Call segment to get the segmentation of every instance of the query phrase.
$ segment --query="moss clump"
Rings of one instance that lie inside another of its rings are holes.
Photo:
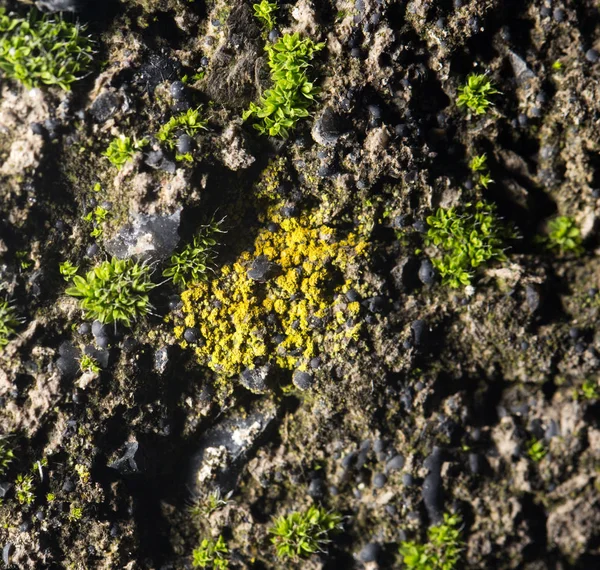
[[[486,113],[493,104],[490,98],[490,96],[500,93],[493,85],[488,76],[484,74],[472,74],[468,76],[466,84],[458,88],[458,94],[457,103],[458,107],[466,107],[476,115],[481,115]]]
[[[148,293],[156,285],[150,281],[151,271],[150,266],[136,263],[131,260],[121,260],[114,258],[98,265],[88,272],[85,278],[78,275],[73,276],[72,280],[73,286],[66,290],[67,294],[81,299],[81,306],[85,313],[87,318],[96,319],[105,324],[120,322],[130,326],[133,320],[148,313],[150,309]]]
[[[313,505],[305,511],[292,513],[275,520],[273,525],[269,530],[271,541],[275,546],[279,558],[296,560],[302,558],[306,558],[317,552],[323,552],[330,540],[331,534],[341,529],[342,517],[339,513],[326,511],[324,508]]]
[[[568,253],[579,255],[584,251],[582,241],[581,232],[574,219],[566,216],[559,216],[548,222],[548,236],[540,238],[540,241],[545,244],[548,249],[562,255]]]
[[[294,219],[279,219],[276,231],[261,230],[255,241],[253,255],[246,250],[234,263],[223,266],[217,277],[210,282],[194,285],[182,294],[184,323],[176,325],[175,332],[180,339],[186,327],[198,327],[203,341],[194,349],[200,361],[225,377],[232,377],[247,369],[267,363],[274,363],[283,369],[305,368],[309,360],[321,352],[325,339],[338,340],[344,344],[358,335],[360,324],[356,322],[360,307],[359,302],[334,301],[338,295],[351,287],[343,278],[348,267],[367,252],[367,243],[352,233],[341,239],[332,228],[320,224],[308,215]],[[248,274],[255,260],[269,265],[276,274],[263,282],[253,280]]]
[[[514,236],[514,231],[501,224],[494,205],[481,201],[474,204],[467,204],[464,211],[460,213],[454,208],[441,208],[433,215],[427,218],[428,228],[425,244],[436,246],[442,257],[433,257],[432,262],[440,273],[443,283],[455,288],[471,284],[475,269],[493,261],[502,261],[506,259],[505,252],[505,241]]]
[[[72,83],[81,78],[90,68],[93,52],[91,40],[82,34],[84,27],[72,24],[60,19],[53,19],[34,10],[24,19],[7,14],[5,8],[0,8],[0,67],[6,76],[19,81],[29,88],[45,85],[56,85],[68,91]]]
[[[120,170],[124,165],[124,164],[133,158],[134,154],[144,148],[149,143],[145,138],[138,141],[124,135],[120,135],[112,140],[103,155],[115,166]]]
[[[461,535],[461,518],[458,514],[450,515],[446,513],[442,524],[430,527],[428,531],[429,542],[425,544],[419,544],[413,541],[405,541],[401,543],[399,550],[405,567],[410,570],[453,570],[457,568],[460,560],[464,544]]]
[[[226,570],[229,566],[229,550],[223,537],[220,534],[217,540],[211,539],[203,539],[200,545],[192,552],[192,568],[212,568],[216,570]]]
[[[4,443],[0,441],[0,477],[5,474],[10,464],[14,458],[14,454],[12,450]]]
[[[315,43],[309,38],[301,39],[299,33],[283,35],[276,43],[265,47],[268,57],[268,62],[274,87],[263,94],[259,105],[252,103],[243,116],[244,121],[251,116],[255,116],[259,121],[253,127],[262,134],[287,138],[290,130],[294,128],[299,119],[309,115],[308,109],[313,102],[318,90],[308,78],[307,71],[315,54],[324,47],[324,43]]]
[[[14,310],[5,299],[0,299],[0,349],[7,345],[10,337],[16,332],[16,328],[18,325],[18,320],[16,317]]]

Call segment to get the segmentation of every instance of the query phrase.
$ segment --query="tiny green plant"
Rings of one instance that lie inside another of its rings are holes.
[[[260,20],[267,32],[271,31],[275,25],[275,13],[278,7],[276,2],[270,2],[267,0],[261,0],[261,2],[253,5],[254,14],[256,18]]]
[[[0,68],[7,77],[20,81],[27,88],[55,85],[65,90],[70,90],[71,84],[83,77],[90,68],[93,56],[93,44],[89,37],[84,35],[85,27],[67,22],[61,18],[55,19],[32,10],[26,18],[19,18],[7,13],[4,8],[0,8]]]
[[[560,216],[555,218],[548,223],[548,232],[546,237],[539,240],[546,245],[547,249],[561,254],[572,253],[579,256],[584,250],[582,243],[581,232],[574,219],[566,216]]]
[[[32,503],[34,498],[33,487],[33,475],[28,475],[18,474],[15,484],[15,494],[19,503],[28,505]]]
[[[575,399],[595,400],[600,398],[600,389],[599,384],[597,379],[586,379],[580,387],[579,391],[575,391],[574,395]]]
[[[215,489],[217,490],[211,491],[207,494],[196,497],[189,509],[190,514],[194,517],[207,517],[214,512],[221,509],[231,502],[230,498],[234,491],[231,491],[223,497],[219,488]]]
[[[4,475],[14,458],[14,453],[4,442],[0,441],[0,477]]]
[[[496,214],[495,205],[480,201],[474,204],[466,204],[464,212],[460,213],[454,208],[439,208],[435,214],[427,218],[428,228],[425,241],[426,245],[435,247],[441,252],[441,257],[433,257],[432,262],[441,275],[443,283],[453,288],[470,285],[477,268],[493,261],[502,261],[506,260],[505,249],[505,241],[514,236],[514,230],[503,225]]]
[[[70,281],[73,277],[73,276],[77,274],[79,268],[71,263],[71,262],[67,260],[59,264],[59,269],[60,273],[66,281]]]
[[[200,130],[207,130],[208,121],[202,118],[201,113],[201,107],[194,109],[189,109],[171,118],[168,122],[161,126],[156,136],[157,139],[164,144],[171,150],[175,149],[178,135],[186,134],[193,138]],[[182,160],[193,161],[192,153],[176,153],[176,160]]]
[[[69,512],[68,516],[69,520],[74,521],[80,520],[82,517],[83,512],[81,507],[74,503],[71,503],[69,507]]]
[[[543,441],[533,438],[528,441],[527,446],[527,454],[533,461],[538,462],[545,457],[548,452],[547,448],[545,446]]]
[[[201,227],[197,235],[193,238],[192,242],[188,244],[178,253],[172,255],[167,267],[163,272],[163,276],[171,279],[175,285],[185,288],[188,283],[200,281],[207,278],[207,271],[209,271],[216,256],[214,248],[217,244],[215,237],[217,233],[226,233],[221,228],[224,218],[218,221],[213,220],[207,224]]]
[[[129,327],[136,318],[147,314],[151,308],[148,296],[149,291],[156,286],[151,280],[151,267],[146,264],[139,264],[131,260],[121,260],[113,258],[109,261],[102,262],[87,273],[85,277],[77,275],[73,276],[72,285],[66,291],[67,295],[80,298],[82,307],[88,319],[96,319],[105,324],[121,322]]]
[[[217,540],[211,539],[203,539],[199,546],[193,550],[192,557],[192,567],[197,568],[211,568],[217,570],[226,570],[229,566],[229,550],[223,537],[220,534]]]
[[[444,523],[428,528],[428,543],[422,544],[412,541],[403,541],[398,549],[403,559],[404,566],[409,570],[453,570],[458,568],[464,544],[461,535],[461,526],[462,520],[460,515],[444,513]]]
[[[94,226],[90,234],[91,237],[98,237],[103,234],[103,230],[101,224],[105,222],[110,213],[108,210],[99,205],[84,216],[83,220],[88,222],[92,222]]]
[[[315,553],[324,551],[326,547],[331,541],[331,534],[341,529],[343,517],[338,513],[329,511],[313,505],[303,512],[296,512],[277,518],[269,530],[271,541],[275,546],[277,554],[279,558],[295,560],[308,557]]]
[[[19,322],[17,318],[13,307],[8,302],[6,299],[0,299],[0,349],[6,346],[11,336],[15,334]]]
[[[490,175],[489,170],[487,163],[487,156],[484,152],[484,154],[474,156],[470,162],[469,167],[474,176],[476,182],[484,188],[488,188],[489,184],[493,182]]]
[[[86,354],[82,354],[81,358],[79,359],[80,369],[83,372],[88,372],[100,373],[101,369],[96,360],[90,356]]]
[[[500,93],[493,85],[487,74],[475,74],[468,75],[466,84],[458,88],[458,94],[457,103],[458,107],[466,107],[472,112],[477,115],[482,115],[486,113],[493,104],[489,97]]]
[[[103,154],[111,163],[119,169],[123,167],[125,163],[132,159],[135,153],[145,147],[149,142],[145,139],[137,140],[134,138],[128,137],[124,135],[120,135],[111,141],[107,149]]]
[[[324,47],[325,43],[315,43],[309,38],[302,39],[298,33],[284,35],[274,44],[266,45],[265,49],[267,53],[271,77],[274,86],[263,94],[258,105],[251,102],[249,109],[242,114],[244,121],[254,115],[258,120],[253,126],[259,133],[287,138],[290,132],[296,125],[298,120],[309,115],[308,109],[312,105],[319,90],[309,79],[307,72],[316,53]]]

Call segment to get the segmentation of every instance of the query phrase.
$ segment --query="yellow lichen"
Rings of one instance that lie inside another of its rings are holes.
[[[355,322],[360,309],[360,303],[336,302],[337,297],[356,285],[345,276],[347,269],[368,252],[368,244],[353,232],[339,239],[334,229],[321,224],[317,217],[306,214],[299,218],[281,218],[272,208],[270,220],[277,224],[275,231],[261,230],[255,239],[253,252],[244,251],[234,263],[224,266],[212,281],[196,284],[182,294],[185,326],[198,326],[203,340],[194,348],[199,361],[224,377],[232,377],[243,371],[269,361],[284,369],[305,368],[309,360],[320,353],[325,337],[343,343],[359,338],[360,325]],[[252,281],[247,274],[253,259],[262,256],[278,266],[278,274],[265,282]],[[184,327],[176,322],[175,333],[177,338],[182,339]]]

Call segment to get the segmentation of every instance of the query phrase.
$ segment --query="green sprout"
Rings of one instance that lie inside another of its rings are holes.
[[[66,281],[70,281],[74,275],[76,275],[79,268],[71,263],[71,262],[67,260],[59,264],[59,269],[60,273]]]
[[[486,74],[470,74],[465,85],[458,88],[458,94],[457,103],[458,107],[466,107],[476,115],[481,115],[486,113],[493,104],[488,97],[501,92],[497,91]]]
[[[270,31],[274,28],[275,24],[275,19],[274,15],[278,7],[276,2],[270,2],[267,0],[261,0],[261,2],[253,5],[254,13],[255,17],[262,21],[266,31]]]
[[[24,504],[28,505],[32,503],[34,498],[33,487],[33,475],[26,475],[18,474],[15,484],[15,492],[17,499],[20,504]]]
[[[586,379],[583,383],[579,391],[575,391],[574,395],[575,399],[579,399],[580,397],[587,400],[594,400],[600,398],[600,391],[598,381],[597,379]]]
[[[20,268],[23,270],[27,270],[33,265],[33,261],[29,258],[28,260],[29,252],[24,250],[20,250],[15,253],[16,257],[19,261]]]
[[[13,460],[15,456],[13,451],[9,448],[0,440],[0,477],[4,475],[10,464]]]
[[[484,152],[484,154],[474,156],[470,162],[469,167],[475,178],[477,183],[483,187],[487,189],[490,183],[494,183],[490,176],[489,169],[487,163],[487,156]]]
[[[433,245],[441,252],[441,257],[433,258],[432,262],[441,275],[443,283],[453,288],[457,288],[471,284],[475,269],[493,261],[502,261],[506,260],[504,242],[514,236],[513,229],[505,227],[501,224],[494,205],[481,201],[474,204],[466,204],[465,211],[460,215],[455,208],[439,208],[435,214],[427,218],[428,229],[425,241],[426,245]]]
[[[96,360],[90,356],[86,354],[82,354],[81,358],[79,359],[80,369],[83,372],[88,372],[100,373],[101,369]]]
[[[67,22],[61,18],[53,19],[34,10],[30,12],[27,18],[19,18],[7,13],[4,8],[0,8],[0,68],[6,76],[19,81],[28,89],[45,85],[51,86],[56,85],[65,90],[70,90],[71,84],[80,79],[90,68],[93,52],[91,40],[83,34],[85,27]]]
[[[548,451],[544,445],[543,441],[533,438],[528,441],[527,446],[527,454],[533,461],[538,462],[545,457]]]
[[[540,241],[545,244],[548,249],[560,253],[558,254],[572,253],[576,255],[583,253],[582,239],[580,230],[573,218],[565,216],[560,216],[555,218],[548,223],[548,233],[547,237],[541,237]]]
[[[168,122],[161,126],[156,136],[158,140],[166,145],[171,150],[175,149],[177,136],[185,133],[191,137],[195,136],[200,130],[207,130],[208,121],[201,118],[201,107],[194,109],[190,109],[171,118]],[[194,162],[191,153],[176,153],[176,160],[184,160],[190,162]]]
[[[134,156],[135,152],[140,150],[145,147],[148,143],[147,139],[142,139],[138,141],[134,138],[128,137],[124,135],[120,135],[111,141],[107,149],[103,154],[111,163],[119,169]]]
[[[196,282],[206,279],[207,273],[210,268],[216,256],[214,246],[218,244],[214,236],[218,233],[225,233],[220,227],[224,220],[224,218],[219,221],[212,220],[209,224],[202,226],[198,234],[193,238],[192,242],[188,244],[178,253],[172,255],[168,265],[161,275],[171,279],[175,285],[185,288],[189,282]]]
[[[19,322],[12,306],[11,307],[6,299],[0,299],[0,350],[7,345],[10,337],[15,334]]]
[[[148,292],[156,286],[151,280],[151,269],[149,265],[136,263],[131,260],[121,260],[113,258],[98,265],[88,272],[85,278],[78,275],[73,276],[73,285],[66,290],[67,295],[81,298],[81,306],[85,313],[87,319],[96,319],[105,324],[122,322],[131,327],[133,320],[148,313],[150,309]]]
[[[463,549],[463,541],[461,535],[461,517],[457,514],[444,513],[444,523],[428,528],[428,544],[420,544],[413,541],[403,541],[398,549],[403,559],[404,566],[409,570],[452,570],[456,569],[461,557],[461,553]]]
[[[295,560],[308,557],[317,552],[323,552],[330,541],[330,534],[340,530],[343,518],[339,513],[326,511],[324,508],[313,505],[303,512],[296,512],[277,518],[269,530],[271,541],[275,546],[279,558],[286,558]]]
[[[308,108],[312,105],[319,90],[308,78],[307,71],[316,52],[320,51],[326,45],[322,43],[315,44],[310,38],[301,39],[298,33],[284,35],[274,44],[265,47],[268,57],[268,64],[274,86],[263,94],[258,105],[251,102],[249,109],[243,113],[243,121],[254,115],[260,120],[253,126],[259,133],[287,138],[299,119],[309,116]]]
[[[217,540],[211,539],[203,539],[199,547],[193,550],[192,557],[192,567],[197,568],[212,568],[216,570],[226,570],[229,566],[229,550],[222,536],[220,534]]]
[[[106,218],[110,215],[109,211],[101,206],[96,206],[95,208],[86,214],[83,218],[84,221],[91,222],[94,224],[94,227],[90,234],[91,237],[98,237],[103,234],[103,229],[99,226],[108,219]]]
[[[232,501],[229,500],[234,491],[231,491],[222,497],[220,488],[215,489],[217,490],[212,491],[205,495],[201,495],[197,497],[189,509],[190,514],[195,518],[207,517],[214,512],[221,509]]]
[[[69,507],[69,510],[68,517],[70,521],[76,521],[82,518],[82,508],[73,503],[71,503]]]

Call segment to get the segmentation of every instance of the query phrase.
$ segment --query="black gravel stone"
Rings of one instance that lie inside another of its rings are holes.
[[[481,473],[482,467],[482,460],[481,456],[477,453],[469,453],[468,457],[470,472],[475,475]]]
[[[277,275],[280,269],[279,265],[272,262],[265,256],[260,255],[252,263],[251,269],[247,271],[247,276],[251,279],[258,282],[265,282]]]
[[[15,550],[13,543],[9,542],[5,544],[5,545],[2,552],[2,556],[3,562],[6,567],[10,567],[11,557]]]
[[[596,63],[600,58],[600,55],[598,51],[594,49],[590,49],[586,52],[585,56],[586,60],[592,63]]]
[[[380,489],[384,487],[387,482],[387,478],[385,474],[379,473],[373,477],[373,485],[376,489]]]
[[[59,346],[59,357],[57,361],[57,365],[63,376],[71,378],[76,376],[80,371],[78,359],[81,353],[70,342],[66,341]]]
[[[571,327],[569,331],[569,335],[571,339],[577,339],[581,337],[582,335],[582,330],[577,327]]]
[[[422,490],[422,496],[428,516],[431,522],[436,523],[442,519],[443,505],[443,489],[441,476],[442,452],[440,448],[435,446],[430,456],[425,460],[424,465],[429,469],[429,473],[425,478]]]
[[[183,336],[186,341],[190,343],[194,343],[197,342],[200,337],[200,331],[195,327],[187,327],[184,332]]]
[[[421,263],[419,268],[418,275],[420,281],[425,285],[433,285],[436,281],[437,277],[437,273],[432,263],[429,259],[424,259]]]
[[[539,310],[541,303],[541,295],[540,290],[537,286],[533,285],[527,285],[525,291],[526,301],[530,311],[533,313]]]
[[[310,481],[308,489],[308,493],[310,497],[316,500],[320,500],[324,498],[327,490],[327,486],[323,480],[319,478],[315,478]]]
[[[555,8],[553,12],[553,16],[554,20],[558,22],[562,22],[565,21],[566,17],[566,13],[563,9],[559,8]]]
[[[43,125],[38,122],[34,122],[29,125],[33,134],[41,136],[45,136],[47,132]]]
[[[82,323],[78,328],[78,332],[81,334],[86,335],[90,333],[91,331],[91,325],[88,323]]]
[[[391,458],[386,464],[386,472],[391,472],[395,470],[400,470],[404,467],[405,463],[405,459],[403,455],[399,454]]]
[[[104,324],[97,320],[92,322],[91,330],[94,337],[106,337],[110,336],[111,330],[110,325]]]
[[[97,336],[99,337],[95,337],[95,341],[98,347],[102,349],[107,349],[110,345],[110,339],[106,336]]]
[[[184,154],[192,152],[195,146],[195,142],[193,138],[187,134],[182,134],[177,140],[177,151],[182,154]]]
[[[414,478],[411,474],[407,473],[402,476],[402,483],[406,486],[411,486],[415,484]]]
[[[314,383],[314,377],[310,374],[306,372],[302,371],[295,371],[292,378],[293,383],[298,389],[303,390],[307,390],[313,387]]]
[[[103,123],[105,122],[116,114],[120,105],[120,99],[118,95],[112,92],[104,92],[95,99],[90,108],[90,114],[97,123]]]
[[[267,381],[271,368],[269,365],[262,366],[252,369],[247,369],[242,372],[240,379],[242,385],[249,390],[255,393],[261,393],[267,391],[268,388]]]
[[[278,29],[275,28],[271,30],[268,35],[268,40],[271,42],[276,42],[280,35],[280,33]]]
[[[26,533],[27,531],[28,533],[31,528],[31,522],[27,521],[25,521],[21,523],[19,527],[20,532]]]
[[[66,479],[64,483],[63,482],[62,490],[67,493],[73,492],[75,489],[75,483],[70,479]]]
[[[345,455],[341,463],[343,468],[347,470],[351,469],[354,465],[356,460],[357,452],[353,451]]]
[[[359,560],[364,563],[376,562],[381,550],[380,544],[374,543],[369,543],[364,546],[361,550],[358,555]]]
[[[95,243],[88,247],[86,251],[86,255],[91,258],[98,254],[100,250],[99,246]]]
[[[411,329],[414,346],[418,347],[423,345],[426,341],[428,334],[428,328],[424,320],[419,319],[414,321],[411,325]]]
[[[170,88],[170,93],[173,98],[178,101],[183,101],[187,99],[188,95],[188,90],[185,84],[181,81],[178,80],[171,83]]]

